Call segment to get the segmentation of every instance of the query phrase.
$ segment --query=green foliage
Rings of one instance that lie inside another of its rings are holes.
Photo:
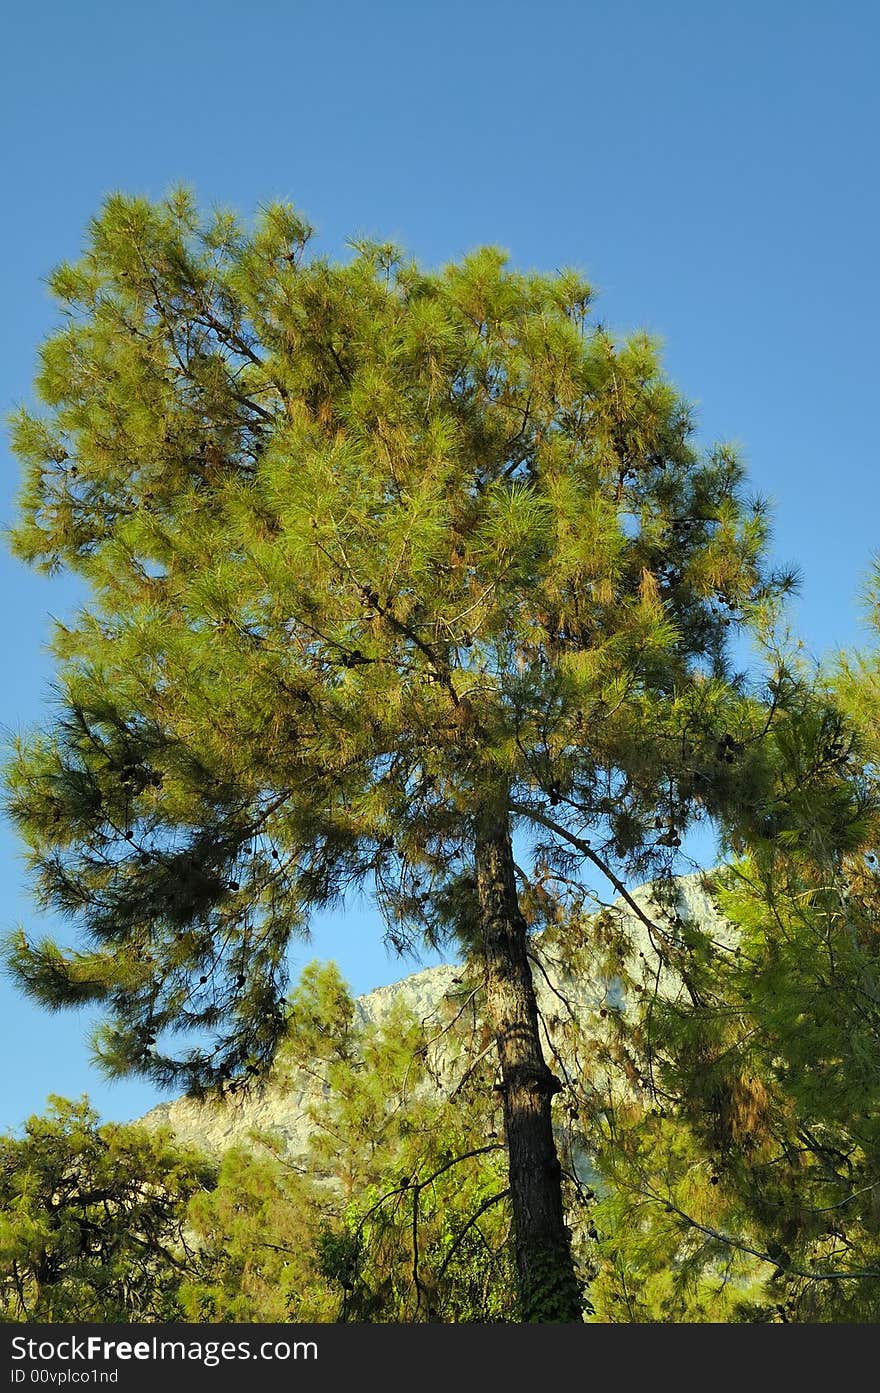
[[[311,1083],[303,1101],[311,1128],[305,1152],[291,1158],[271,1133],[224,1151],[218,1165],[137,1125],[100,1124],[88,1105],[55,1099],[47,1116],[29,1119],[23,1139],[5,1137],[0,1145],[0,1312],[7,1321],[68,1321],[472,1321],[512,1320],[516,1306],[503,1152],[497,1137],[498,1119],[486,1115],[486,1070],[470,985],[422,1023],[397,1004],[378,1025],[356,1024],[353,1002],[333,965],[307,967],[293,995],[293,1025],[276,1064],[275,1088]],[[441,1047],[447,1087],[438,1088]]]
[[[695,922],[688,919],[674,883],[659,882],[643,918],[625,932],[613,913],[568,968],[582,974],[597,959],[606,979],[615,974],[620,1002],[603,1029],[574,1027],[574,1038],[591,1062],[578,1094],[579,1117],[603,1190],[595,1221],[601,1233],[592,1295],[599,1320],[876,1321],[880,1271],[880,1173],[877,1169],[880,969],[877,933],[880,888],[874,870],[880,813],[876,704],[848,661],[835,678],[809,690],[803,683],[763,746],[768,774],[762,802],[730,835],[739,855],[706,883],[728,923]]]
[[[394,945],[455,932],[472,944],[474,921],[456,887],[472,876],[474,823],[489,804],[543,841],[542,857],[567,875],[589,832],[590,860],[641,875],[670,860],[691,820],[746,804],[762,786],[765,707],[728,668],[728,639],[742,628],[762,633],[791,578],[765,570],[766,508],[745,498],[743,469],[729,446],[696,453],[689,409],[662,375],[654,345],[642,334],[617,344],[591,316],[592,291],[575,273],[520,274],[492,247],[431,273],[386,246],[361,241],[344,264],[314,254],[309,225],[287,204],[267,207],[250,231],[225,211],[203,220],[185,190],[160,203],[114,194],[91,224],[86,254],[51,277],[65,321],[43,346],[37,383],[44,414],[18,413],[12,441],[25,469],[13,547],[32,566],[76,570],[92,595],[75,624],[55,628],[61,706],[52,729],[23,738],[7,766],[8,806],[29,848],[39,902],[73,918],[85,933],[82,950],[15,939],[10,960],[23,989],[52,1008],[88,1000],[104,1007],[97,1052],[110,1074],[135,1072],[194,1091],[267,1069],[284,1031],[288,941],[307,932],[310,912],[361,886],[373,892]]]
[[[337,1318],[337,1293],[327,1281],[316,1258],[323,1219],[320,1205],[328,1202],[306,1175],[295,1171],[265,1147],[259,1155],[251,1149],[234,1148],[223,1155],[216,1189],[197,1196],[190,1206],[189,1220],[198,1252],[198,1263],[192,1264],[180,1291],[181,1318],[200,1322],[327,1321]]]
[[[200,1276],[185,1285],[182,1300],[189,1320],[485,1321],[514,1319],[516,1308],[503,1151],[497,1135],[498,1119],[487,1115],[486,1065],[474,1038],[473,986],[462,990],[459,1000],[440,1004],[431,1020],[421,1023],[398,1002],[377,1025],[353,1024],[353,1005],[333,967],[307,967],[296,993],[291,1035],[280,1053],[274,1086],[283,1089],[307,1072],[318,1085],[306,1104],[312,1132],[304,1154],[287,1158],[267,1134],[255,1151],[235,1151],[225,1155],[216,1191],[198,1196],[189,1214],[200,1245]]]
[[[136,1126],[99,1123],[96,1115],[83,1100],[77,1104],[55,1097],[46,1116],[30,1118],[21,1137],[0,1137],[0,1319],[12,1322],[167,1321],[178,1313],[176,1293],[190,1251],[185,1234],[187,1201],[214,1183],[214,1171],[208,1161],[174,1144],[169,1134],[151,1134]]]

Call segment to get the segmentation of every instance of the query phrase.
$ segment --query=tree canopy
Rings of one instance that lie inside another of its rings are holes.
[[[85,1100],[76,1103],[54,1097],[45,1116],[29,1118],[22,1137],[0,1137],[0,1320],[37,1322],[171,1320],[178,1314],[177,1291],[190,1249],[185,1230],[187,1200],[216,1182],[216,1167],[198,1152],[176,1145],[168,1133],[153,1135],[134,1125],[102,1124]]]

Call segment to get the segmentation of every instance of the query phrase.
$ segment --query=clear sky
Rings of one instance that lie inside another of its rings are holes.
[[[615,330],[645,327],[662,338],[669,375],[697,405],[702,436],[740,441],[756,488],[775,500],[777,558],[801,566],[804,576],[795,622],[812,653],[862,641],[857,598],[879,538],[878,418],[880,7],[868,0],[580,0],[408,0],[248,0],[153,0],[149,5],[43,0],[5,8],[1,92],[6,213],[0,224],[3,324],[0,346],[0,402],[5,410],[29,399],[38,343],[55,321],[43,280],[54,263],[77,254],[89,218],[112,189],[161,196],[173,182],[189,182],[204,202],[229,204],[247,216],[266,198],[288,197],[309,216],[329,254],[343,253],[346,237],[365,232],[396,240],[427,264],[439,264],[486,242],[503,245],[521,267],[579,266],[598,287],[600,316]],[[47,1016],[0,981],[0,1129],[43,1109],[47,1093],[90,1094],[105,1117],[130,1118],[160,1096],[144,1085],[107,1084],[91,1065],[82,1016]],[[4,553],[0,557],[4,661],[0,693],[0,723],[12,732],[46,716],[52,668],[44,650],[52,613],[61,615],[77,601],[71,584],[37,578]],[[294,957],[333,956],[358,992],[397,978],[410,969],[388,955],[367,909],[354,906]],[[39,926],[12,828],[0,820],[0,927]],[[3,439],[0,524],[11,522],[18,470]]]

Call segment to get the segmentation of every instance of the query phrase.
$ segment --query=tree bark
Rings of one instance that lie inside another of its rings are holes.
[[[582,1321],[583,1299],[573,1262],[570,1233],[564,1222],[560,1165],[552,1129],[551,1098],[561,1087],[544,1059],[540,1040],[537,1004],[527,950],[527,926],[518,903],[508,814],[505,809],[483,818],[476,832],[475,859],[487,1019],[495,1033],[500,1064],[521,1318],[525,1321]]]

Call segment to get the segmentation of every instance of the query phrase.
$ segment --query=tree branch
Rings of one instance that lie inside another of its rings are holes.
[[[442,1279],[451,1261],[466,1234],[478,1221],[486,1211],[497,1203],[509,1197],[510,1191],[508,1187],[485,1199],[477,1210],[469,1219],[456,1236],[452,1246],[443,1261],[437,1273],[438,1284]]]

